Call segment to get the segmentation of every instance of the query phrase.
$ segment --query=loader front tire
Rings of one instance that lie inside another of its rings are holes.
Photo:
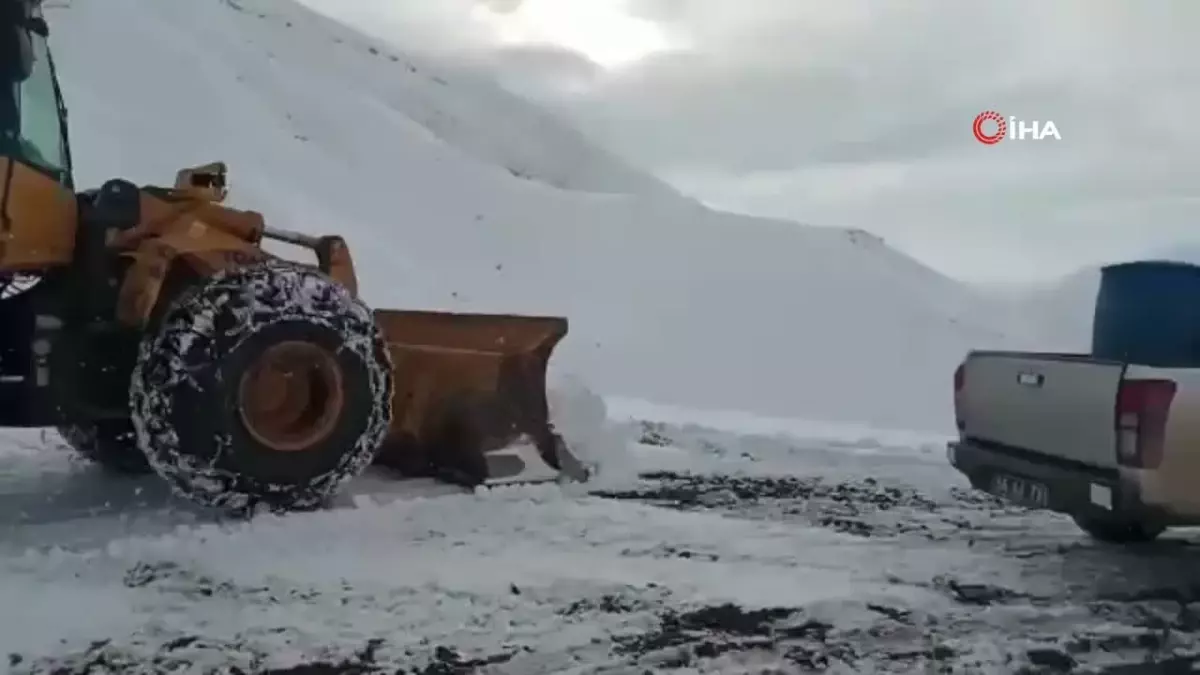
[[[69,446],[80,456],[115,474],[136,475],[144,475],[153,472],[144,455],[138,448],[131,423],[127,420],[122,419],[60,425],[57,430],[65,442]]]
[[[132,376],[130,396],[137,442],[150,464],[181,495],[202,505],[238,512],[262,506],[276,511],[320,508],[350,479],[372,463],[390,424],[392,383],[389,353],[370,309],[344,288],[314,268],[273,260],[219,273],[182,293],[164,313],[158,329],[144,338]]]

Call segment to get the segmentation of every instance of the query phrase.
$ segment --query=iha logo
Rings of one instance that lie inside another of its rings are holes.
[[[981,143],[988,145],[994,145],[1005,139],[1018,140],[1025,140],[1029,138],[1040,140],[1050,137],[1056,140],[1062,140],[1056,125],[1053,121],[1040,122],[1036,120],[1029,122],[1010,116],[1007,120],[997,112],[991,110],[980,113],[974,120],[972,128],[974,137]]]

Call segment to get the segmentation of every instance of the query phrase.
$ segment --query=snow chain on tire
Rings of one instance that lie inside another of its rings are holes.
[[[373,460],[390,425],[392,385],[390,356],[371,309],[317,269],[277,259],[267,262],[221,272],[184,292],[164,313],[159,329],[144,337],[131,380],[130,401],[137,442],[152,468],[169,482],[174,491],[202,505],[241,511],[260,504],[278,510],[320,508],[345,482],[365,469]],[[250,363],[269,347],[288,341],[302,341],[319,345],[334,357],[342,375],[345,403],[331,433],[300,451],[275,451],[252,438],[238,413],[238,382]]]

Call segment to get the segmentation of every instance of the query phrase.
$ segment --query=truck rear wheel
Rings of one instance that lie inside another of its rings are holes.
[[[152,471],[143,453],[138,448],[131,423],[127,420],[106,420],[95,422],[77,423],[60,425],[57,430],[67,444],[79,455],[115,473],[133,475],[145,475]]]
[[[1098,541],[1120,544],[1147,543],[1154,540],[1166,530],[1165,525],[1132,519],[1095,516],[1073,515],[1073,519],[1082,530]]]
[[[185,292],[164,314],[159,329],[144,338],[132,377],[130,396],[137,441],[152,468],[178,493],[202,505],[235,510],[262,505],[279,511],[318,508],[373,461],[390,424],[392,383],[388,350],[369,308],[316,269],[274,260],[219,273]]]

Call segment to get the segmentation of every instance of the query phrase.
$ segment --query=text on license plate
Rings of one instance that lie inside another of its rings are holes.
[[[1024,506],[1045,508],[1049,500],[1048,489],[1044,484],[1005,474],[995,474],[992,479],[991,488],[992,493]]]

